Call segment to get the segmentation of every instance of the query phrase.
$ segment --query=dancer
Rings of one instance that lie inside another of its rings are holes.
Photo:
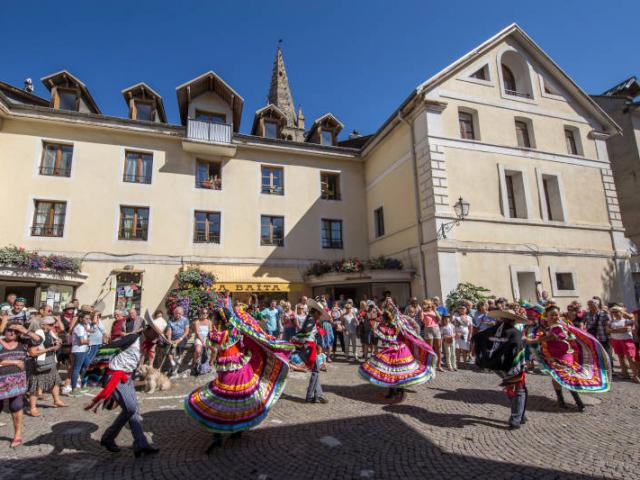
[[[580,397],[579,392],[590,393],[607,392],[610,387],[610,376],[611,366],[609,357],[603,346],[591,335],[564,322],[560,317],[559,309],[555,304],[545,308],[545,318],[541,320],[539,328],[526,328],[526,342],[533,347],[533,351],[542,367],[546,371],[551,375],[553,387],[556,393],[559,407],[566,409],[562,388],[569,390],[580,412],[584,411],[585,406]]]
[[[414,320],[401,314],[395,305],[389,301],[382,312],[380,323],[375,327],[375,334],[379,339],[381,344],[377,352],[364,363],[360,367],[358,371],[361,377],[375,385],[389,388],[386,398],[399,397],[401,402],[406,394],[404,388],[426,382],[435,376],[435,365],[437,361],[437,356],[432,347],[419,337],[419,327]]]
[[[108,379],[105,386],[84,409],[96,412],[100,404],[104,403],[107,409],[114,399],[122,409],[118,416],[102,436],[100,444],[113,454],[121,451],[115,442],[116,438],[126,423],[129,424],[134,441],[133,448],[135,457],[157,454],[160,450],[149,445],[142,428],[138,402],[133,382],[133,374],[140,363],[142,355],[141,346],[143,341],[156,341],[160,340],[168,343],[162,332],[166,325],[165,321],[151,320],[147,313],[145,320],[145,327],[119,338],[107,346],[111,348],[118,348],[122,350],[110,360],[106,374]]]
[[[214,380],[196,389],[185,399],[184,406],[187,413],[206,429],[214,434],[213,440],[207,450],[207,454],[223,444],[223,435],[240,436],[241,432],[259,424],[279,398],[284,389],[286,378],[289,372],[288,356],[294,348],[292,344],[279,340],[264,332],[257,321],[247,313],[240,304],[233,311],[225,307],[219,307],[214,312],[214,324],[209,335],[209,340],[220,348],[214,364],[217,376]]]
[[[321,385],[319,375],[320,366],[317,353],[318,347],[322,348],[321,341],[321,337],[318,332],[318,325],[321,325],[323,320],[329,318],[322,306],[315,299],[307,299],[308,314],[297,335],[292,338],[292,342],[295,346],[300,357],[311,371],[311,375],[306,394],[306,403],[320,403],[325,404],[329,402],[324,396]]]
[[[509,426],[511,430],[519,429],[522,424],[526,423],[526,407],[528,396],[528,391],[525,383],[526,379],[524,356],[524,346],[522,334],[515,323],[528,323],[527,318],[517,314],[512,310],[492,311],[492,318],[498,321],[497,325],[489,327],[475,334],[472,338],[476,354],[476,363],[478,367],[495,371],[502,379],[501,385],[511,404],[511,414],[509,420]]]

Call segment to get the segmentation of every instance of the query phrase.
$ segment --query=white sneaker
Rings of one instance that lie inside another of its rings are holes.
[[[61,393],[64,395],[68,395],[70,394],[72,390],[71,386],[67,386],[69,385],[62,387]]]

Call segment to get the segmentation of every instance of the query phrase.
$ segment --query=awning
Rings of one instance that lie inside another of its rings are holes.
[[[276,267],[241,265],[206,265],[197,265],[202,270],[213,273],[217,279],[213,289],[217,291],[227,290],[231,292],[258,293],[271,293],[301,291],[304,283],[302,273],[298,268],[284,267]]]
[[[46,270],[40,271],[35,271],[22,269],[10,266],[0,265],[0,279],[3,280],[27,282],[58,284],[62,284],[78,286],[85,282],[89,275],[81,273],[63,272],[58,272]]]

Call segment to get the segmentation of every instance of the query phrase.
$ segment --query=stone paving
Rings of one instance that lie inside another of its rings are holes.
[[[611,392],[598,396],[583,395],[588,406],[585,414],[574,410],[571,397],[566,395],[570,410],[557,409],[550,380],[546,375],[529,375],[528,423],[516,432],[507,430],[508,407],[496,375],[470,370],[441,373],[434,381],[412,388],[403,404],[384,400],[384,390],[365,383],[357,376],[355,363],[335,361],[322,378],[329,405],[303,403],[308,376],[293,371],[283,397],[260,426],[243,434],[240,439],[228,440],[224,447],[207,456],[205,452],[211,435],[199,428],[182,410],[182,397],[204,378],[178,380],[170,391],[140,396],[144,426],[152,442],[161,448],[161,455],[135,460],[129,447],[132,437],[125,429],[118,440],[124,451],[113,455],[98,446],[100,435],[117,412],[85,413],[81,408],[88,397],[69,399],[70,409],[45,408],[50,399],[43,400],[40,418],[25,417],[25,444],[12,451],[8,445],[12,431],[8,414],[0,415],[0,431],[0,479],[196,479],[398,479],[476,479],[485,478],[560,479],[597,478],[640,479],[639,385],[617,380]]]

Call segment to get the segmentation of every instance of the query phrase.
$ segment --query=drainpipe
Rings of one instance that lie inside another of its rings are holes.
[[[427,298],[427,290],[426,267],[424,253],[422,249],[424,239],[421,216],[418,175],[417,160],[415,146],[415,135],[413,125],[407,121],[402,112],[398,112],[397,117],[399,121],[404,123],[409,127],[411,136],[411,149],[413,185],[414,197],[415,201],[416,221],[418,233],[419,272],[422,278],[423,292],[423,298]]]

